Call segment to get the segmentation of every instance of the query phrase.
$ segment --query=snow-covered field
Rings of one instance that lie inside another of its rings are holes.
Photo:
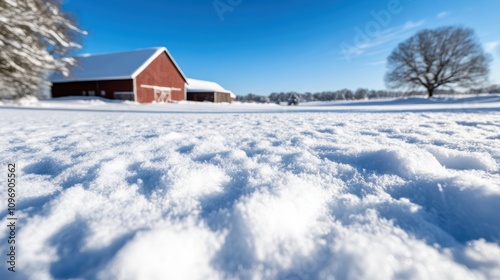
[[[500,279],[500,94],[472,97],[303,104],[297,107],[233,104],[158,104],[146,105],[70,99],[27,102],[21,106],[7,103],[0,105],[0,127],[1,181],[6,182],[6,163],[15,162],[18,167],[18,186],[17,273],[6,270],[7,231],[4,225],[0,233],[1,262],[0,279],[398,279]],[[3,183],[0,192],[0,219],[6,224],[6,187]]]

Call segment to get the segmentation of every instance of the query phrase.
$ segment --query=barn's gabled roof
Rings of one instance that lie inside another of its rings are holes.
[[[230,96],[234,96],[234,94],[217,83],[209,81],[189,78],[187,80],[188,84],[187,85],[187,91],[190,92],[219,92],[228,93],[232,95]]]
[[[87,81],[112,80],[133,79],[140,73],[157,57],[164,52],[170,58],[185,81],[187,80],[182,71],[166,48],[162,47],[143,49],[125,52],[104,54],[75,56],[76,62],[71,68],[70,75],[66,77],[60,73],[53,74],[51,78],[51,82],[68,82]]]

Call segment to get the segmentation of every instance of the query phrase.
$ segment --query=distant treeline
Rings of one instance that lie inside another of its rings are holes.
[[[273,92],[268,96],[258,95],[250,93],[245,96],[237,96],[237,100],[243,102],[271,103],[286,102],[290,100],[293,96],[297,96],[300,100],[300,102],[325,101],[359,100],[383,98],[396,98],[416,96],[427,96],[427,91],[404,91],[371,90],[360,88],[354,91],[348,89],[344,89],[335,91],[311,92],[302,93],[296,92]],[[467,93],[473,94],[486,93],[500,93],[500,85],[494,85],[484,88],[470,89]],[[462,94],[465,92],[459,92],[452,89],[447,90],[436,90],[435,95],[443,95]]]

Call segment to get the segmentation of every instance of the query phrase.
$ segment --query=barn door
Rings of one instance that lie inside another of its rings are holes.
[[[156,88],[154,89],[155,101],[158,102],[171,102],[171,89],[161,88]]]

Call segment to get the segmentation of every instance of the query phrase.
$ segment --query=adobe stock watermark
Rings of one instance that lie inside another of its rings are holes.
[[[7,244],[7,259],[6,263],[8,263],[7,270],[11,272],[16,272],[17,248],[18,244],[16,243],[17,229],[17,209],[16,209],[18,201],[16,197],[17,186],[16,169],[16,163],[9,163],[7,167],[7,194],[7,224],[6,226],[8,230]]]
[[[373,19],[365,24],[363,29],[357,25],[354,29],[355,35],[353,41],[353,45],[343,42],[340,45],[341,50],[346,60],[351,61],[352,56],[358,56],[362,51],[363,47],[373,43],[375,39],[383,33],[383,30],[389,26],[394,16],[402,13],[404,9],[401,0],[389,0],[385,9],[378,11],[378,12],[373,10],[369,12]]]
[[[224,14],[228,12],[233,12],[235,8],[242,4],[244,0],[214,0],[213,2],[213,6],[221,22],[225,20]]]

